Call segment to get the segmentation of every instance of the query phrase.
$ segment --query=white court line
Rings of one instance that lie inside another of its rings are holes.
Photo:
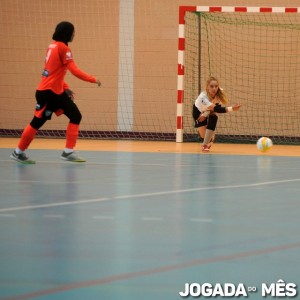
[[[57,207],[61,206],[65,206],[81,204],[97,203],[100,202],[111,200],[110,198],[96,198],[98,199],[93,199],[81,200],[65,202],[53,203],[44,204],[36,205],[23,206],[0,209],[0,213],[4,212],[15,211],[21,211],[34,209],[43,208]]]
[[[53,203],[37,205],[33,205],[16,207],[12,207],[0,209],[0,213],[15,211],[27,210],[41,208],[46,208],[64,206],[83,204],[95,203],[114,200],[123,199],[141,198],[148,197],[152,197],[168,195],[193,192],[208,190],[236,189],[243,188],[249,188],[270,185],[296,182],[300,182],[300,178],[295,179],[291,179],[274,181],[262,182],[257,183],[236,185],[220,186],[203,187],[186,189],[177,190],[160,192],[146,193],[119,196],[108,198],[101,198],[89,199],[65,202]]]
[[[299,182],[300,178],[296,179],[284,180],[274,181],[264,182],[248,184],[235,185],[223,186],[203,187],[186,189],[177,190],[161,192],[146,193],[133,195],[116,196],[114,199],[119,199],[136,198],[160,196],[174,194],[180,193],[195,192],[205,190],[210,190],[229,189],[248,188],[261,186],[278,184],[282,183]]]

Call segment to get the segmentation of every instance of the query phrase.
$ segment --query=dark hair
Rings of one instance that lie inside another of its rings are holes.
[[[68,42],[70,42],[74,31],[74,26],[72,23],[65,21],[58,23],[55,29],[55,31],[52,37],[52,39],[56,41],[60,41],[68,45]]]

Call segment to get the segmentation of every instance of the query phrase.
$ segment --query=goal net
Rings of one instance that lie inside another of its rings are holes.
[[[129,0],[111,0],[107,1],[91,0],[87,1],[83,0],[17,1],[1,0],[0,19],[0,136],[20,136],[23,129],[32,119],[35,106],[35,90],[40,80],[47,48],[51,40],[56,24],[64,20],[72,22],[75,27],[75,39],[70,45],[75,61],[80,69],[100,79],[102,85],[100,89],[94,84],[84,82],[73,76],[68,71],[65,79],[75,93],[75,101],[83,116],[80,126],[80,137],[98,139],[175,140],[176,98],[176,49],[173,31],[168,29],[172,18],[169,14],[167,22],[161,7],[150,2]],[[53,115],[52,120],[46,123],[38,132],[39,136],[64,138],[68,120],[65,116],[57,117]]]
[[[212,12],[186,11],[184,15],[184,46],[179,51],[184,58],[184,73],[183,77],[184,103],[182,111],[184,120],[182,133],[184,141],[197,140],[198,136],[192,117],[192,106],[200,91],[206,90],[206,81],[210,75],[216,77],[224,90],[231,104],[239,103],[243,105],[238,113],[222,114],[219,118],[217,129],[218,140],[234,142],[254,142],[261,136],[271,137],[275,143],[299,143],[300,121],[300,106],[299,102],[300,86],[300,17],[299,13],[257,12],[224,12],[218,11]]]

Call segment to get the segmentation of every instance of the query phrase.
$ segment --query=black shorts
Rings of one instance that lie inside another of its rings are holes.
[[[56,94],[51,90],[45,90],[41,91],[37,90],[36,93],[36,101],[35,116],[39,118],[50,120],[54,111],[57,115],[64,114],[70,118],[74,115],[78,115],[79,111],[74,101],[70,98],[68,94],[64,92],[61,94]]]
[[[198,119],[201,113],[195,105],[193,105],[193,116],[195,123],[194,127],[197,128],[204,126],[208,125],[207,124],[207,118],[203,121],[202,122],[198,121]]]

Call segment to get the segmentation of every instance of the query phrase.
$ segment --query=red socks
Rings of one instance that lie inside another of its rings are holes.
[[[38,130],[34,129],[30,124],[26,126],[22,134],[21,138],[19,142],[18,147],[20,150],[24,151],[27,149],[34,138],[37,131]]]
[[[20,150],[24,151],[27,149],[34,138],[37,132],[36,128],[35,130],[30,124],[25,127],[25,128],[22,134],[21,138],[19,142],[18,147]],[[69,123],[67,128],[66,137],[66,148],[72,149],[75,147],[79,133],[79,125],[77,124]]]
[[[75,147],[79,133],[79,125],[77,124],[69,123],[67,127],[66,136],[66,148],[73,149]]]

